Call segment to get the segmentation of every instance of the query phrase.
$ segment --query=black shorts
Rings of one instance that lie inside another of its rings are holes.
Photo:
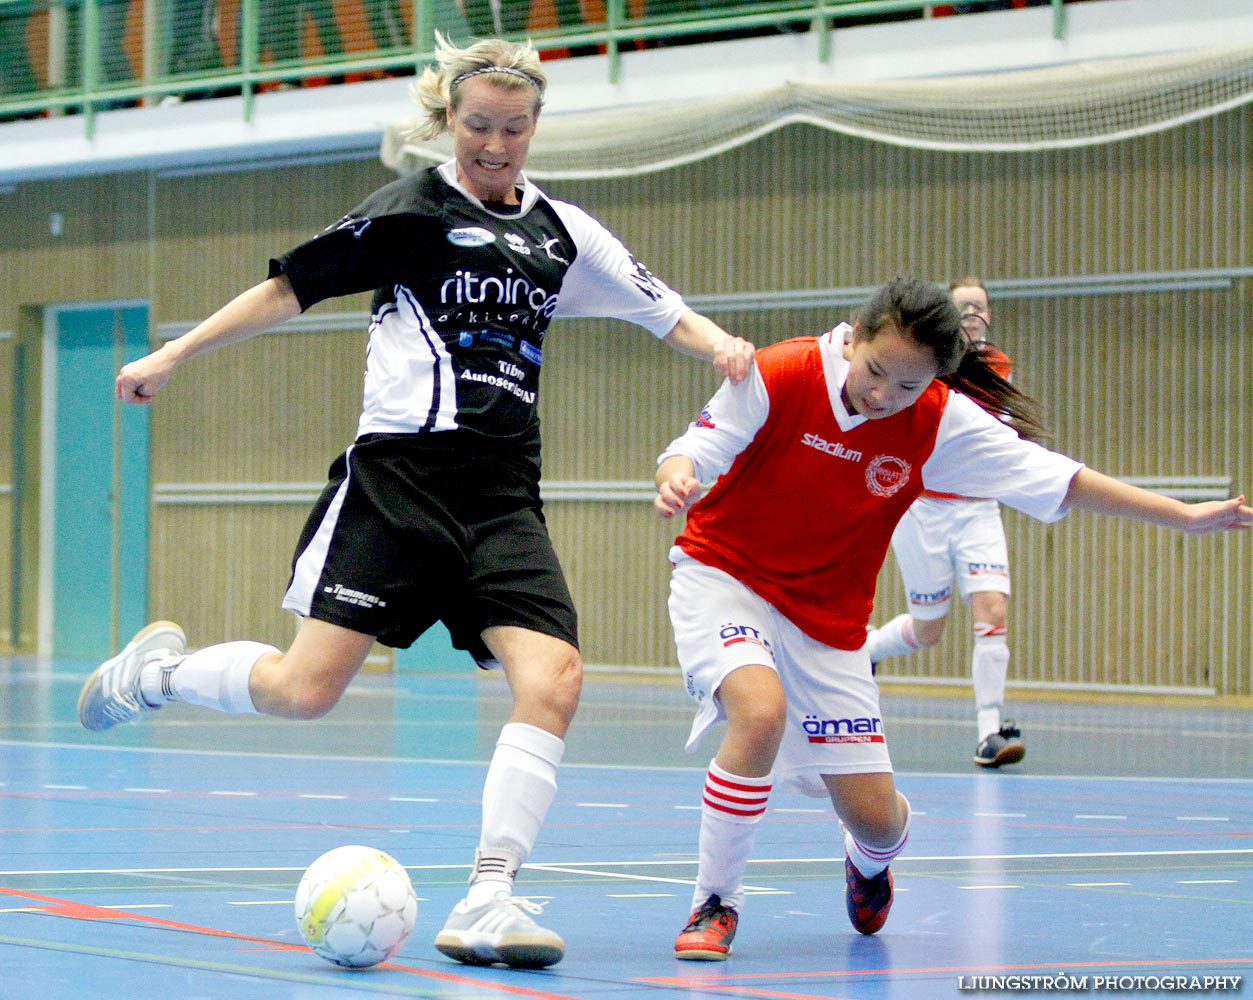
[[[492,659],[480,636],[489,625],[515,625],[560,638],[577,647],[577,620],[571,596],[545,526],[539,496],[539,467],[534,448],[485,443],[481,436],[448,432],[431,435],[365,435],[332,464],[327,485],[307,521],[293,559],[292,575],[283,608],[375,637],[386,646],[407,648],[436,621],[445,622],[455,646],[482,662]]]

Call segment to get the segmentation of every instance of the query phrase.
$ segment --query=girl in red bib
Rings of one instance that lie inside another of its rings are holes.
[[[722,386],[696,420],[658,459],[656,508],[661,517],[689,514],[670,556],[674,565],[669,609],[687,689],[698,709],[687,747],[690,751],[717,720],[728,726],[706,777],[692,917],[676,941],[676,958],[718,960],[728,955],[744,899],[743,874],[773,786],[830,798],[845,828],[847,911],[855,929],[869,935],[882,928],[894,897],[889,863],[905,847],[911,807],[895,785],[865,639],[877,578],[898,520],[923,490],[994,498],[1048,523],[1074,507],[1198,533],[1253,527],[1253,510],[1240,498],[1190,505],[1122,483],[1023,438],[1018,431],[1035,429],[1032,403],[997,373],[992,359],[963,339],[960,313],[945,287],[912,278],[896,278],[874,293],[852,326],[762,349],[750,378]]]

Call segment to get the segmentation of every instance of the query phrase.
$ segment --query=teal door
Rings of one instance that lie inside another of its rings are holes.
[[[44,481],[51,486],[51,651],[54,656],[97,661],[107,659],[145,623],[147,607],[149,448],[147,406],[124,406],[114,398],[113,383],[119,366],[148,352],[148,308],[133,306],[60,309],[55,315],[55,332],[52,397],[53,434],[44,438],[53,453],[44,457],[56,471]]]

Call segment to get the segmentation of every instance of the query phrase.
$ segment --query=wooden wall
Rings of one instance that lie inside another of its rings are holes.
[[[942,279],[972,270],[994,280],[1110,275],[1110,291],[1082,294],[1064,283],[1050,296],[992,295],[996,337],[1016,360],[1018,383],[1046,403],[1058,448],[1111,474],[1142,477],[1229,476],[1235,490],[1253,489],[1253,164],[1253,109],[1245,108],[1161,134],[1090,149],[1028,154],[955,154],[905,150],[796,125],[706,162],[637,178],[542,185],[599,215],[660,276],[689,296],[712,296],[705,312],[758,344],[823,330],[849,314],[847,306],[720,312],[716,298],[734,293],[871,286],[898,272]],[[308,505],[302,495],[284,503],[171,503],[171,484],[315,484],[354,432],[363,364],[365,298],[321,305],[303,324],[189,363],[156,403],[152,422],[151,614],[182,621],[195,645],[244,635],[283,644],[292,633],[291,617],[278,609],[293,544]],[[391,177],[374,161],[195,176],[143,172],[69,181],[23,183],[0,197],[0,331],[0,378],[13,379],[16,346],[37,330],[39,308],[48,303],[136,297],[151,302],[155,338],[184,328],[263,276],[267,258],[310,236]],[[1210,688],[1235,695],[1253,693],[1253,548],[1247,535],[1196,539],[1078,514],[1052,527],[1006,512],[1015,594],[1011,606],[1012,677],[1056,684]],[[712,372],[657,345],[648,334],[616,321],[559,321],[549,334],[542,399],[546,481],[648,481],[655,456],[717,386]],[[547,514],[581,611],[585,658],[592,663],[663,668],[674,663],[664,603],[671,527],[656,522],[646,502],[553,500]],[[969,616],[960,611],[939,649],[891,664],[891,674],[946,681],[968,676]],[[902,609],[899,580],[890,557],[881,578],[880,611],[884,618]],[[12,413],[0,405],[0,478],[12,482]],[[1119,291],[1121,277],[1163,274],[1162,290]],[[1187,287],[1186,275],[1211,270],[1235,275],[1211,289]],[[0,631],[8,620],[4,546],[0,549]],[[50,211],[65,212],[65,236],[48,235]],[[0,525],[11,504],[0,494]]]

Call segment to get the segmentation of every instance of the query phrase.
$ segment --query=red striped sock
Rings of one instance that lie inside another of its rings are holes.
[[[706,776],[703,797],[698,878],[693,897],[693,908],[699,907],[712,894],[720,895],[724,904],[739,909],[743,902],[743,877],[759,825],[765,814],[773,780],[772,773],[762,777],[748,777],[731,774],[712,761]]]

